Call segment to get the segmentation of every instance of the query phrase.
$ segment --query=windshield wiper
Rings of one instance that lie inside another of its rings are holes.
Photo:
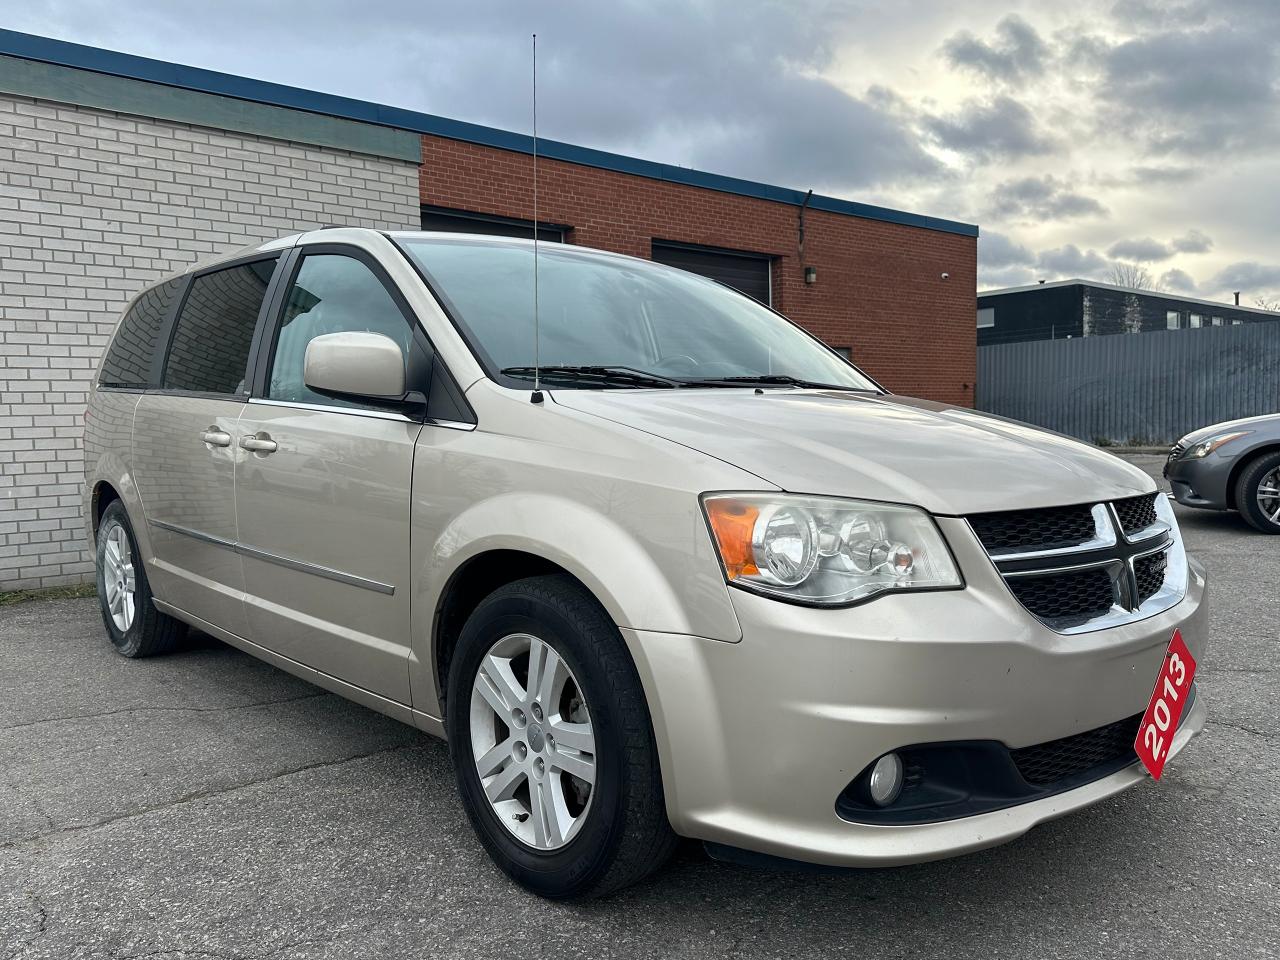
[[[608,365],[549,365],[538,368],[531,366],[515,366],[500,369],[500,373],[516,378],[533,380],[536,374],[546,380],[574,381],[585,381],[603,385],[674,388],[685,385],[682,381],[626,366]]]
[[[791,386],[812,389],[820,389],[881,394],[876,388],[863,388],[846,385],[833,384],[811,381],[784,374],[759,374],[757,375],[720,377],[693,380],[687,379],[683,380],[683,384],[699,386]]]

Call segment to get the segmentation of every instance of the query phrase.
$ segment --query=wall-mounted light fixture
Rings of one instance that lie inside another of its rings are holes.
[[[804,269],[804,282],[807,284],[812,284],[816,283],[817,277],[817,269],[813,266],[806,266]]]

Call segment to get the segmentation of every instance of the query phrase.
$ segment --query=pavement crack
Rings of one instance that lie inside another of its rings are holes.
[[[195,791],[167,802],[103,818],[93,823],[74,825],[16,840],[0,843],[0,851],[37,844],[50,838],[89,833],[118,822],[144,816],[205,799],[223,796],[308,771],[336,766],[411,748],[415,743],[405,743],[337,759],[318,761],[290,768],[224,788]]]
[[[33,934],[24,941],[20,943],[6,956],[5,960],[14,960],[26,951],[46,934],[49,921],[49,915],[39,896],[28,892],[27,896],[36,911],[37,927]]]
[[[1245,724],[1216,718],[1212,718],[1207,722],[1211,725],[1223,726],[1260,737],[1268,741],[1275,739],[1274,734]]]
[[[0,728],[0,733],[54,723],[78,720],[95,719],[133,713],[156,712],[211,713],[229,712],[290,703],[312,699],[334,696],[326,691],[322,691],[281,699],[216,707],[148,706],[127,707],[108,711],[43,718],[24,722]]]

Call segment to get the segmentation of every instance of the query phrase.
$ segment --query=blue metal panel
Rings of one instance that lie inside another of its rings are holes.
[[[531,136],[400,108],[192,67],[13,31],[0,28],[0,54],[256,102],[381,125],[524,153],[532,153]],[[663,164],[562,142],[539,139],[539,156],[690,186],[795,205],[803,203],[803,191]],[[972,237],[978,236],[978,226],[829,197],[815,195],[809,204],[813,209]]]

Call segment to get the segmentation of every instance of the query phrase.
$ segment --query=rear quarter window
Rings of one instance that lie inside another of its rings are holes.
[[[142,389],[150,385],[150,373],[165,318],[186,282],[185,276],[145,289],[127,310],[105,355],[99,378],[99,386],[106,387]]]
[[[247,392],[246,377],[251,344],[268,285],[277,262],[273,259],[245,264],[201,275],[194,279],[176,321],[163,379],[164,389],[220,394],[239,395]]]

